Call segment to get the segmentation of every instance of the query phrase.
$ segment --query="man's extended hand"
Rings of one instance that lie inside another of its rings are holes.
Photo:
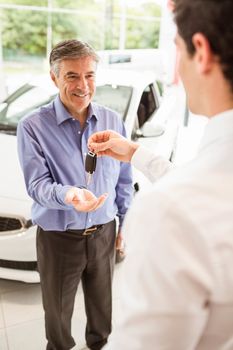
[[[124,137],[116,132],[110,130],[106,130],[102,132],[96,132],[89,138],[88,143],[88,147],[99,156],[103,155],[107,155],[124,162],[130,162],[132,157],[134,153],[138,147],[138,144],[128,140]]]
[[[82,189],[75,187],[71,187],[66,194],[65,201],[68,204],[72,204],[74,208],[78,211],[84,212],[88,212],[96,210],[101,207],[104,203],[108,195],[106,193],[97,198],[92,192],[86,189]]]

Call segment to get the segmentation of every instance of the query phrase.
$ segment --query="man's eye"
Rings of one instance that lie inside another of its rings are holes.
[[[95,74],[90,74],[85,77],[88,79],[95,79]]]
[[[74,75],[73,76],[71,75],[67,77],[67,80],[69,81],[73,81],[78,78]]]

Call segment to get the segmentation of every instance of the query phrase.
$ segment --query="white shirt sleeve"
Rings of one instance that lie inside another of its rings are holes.
[[[138,195],[126,218],[123,228],[125,235],[129,235],[127,257],[124,263],[121,295],[122,305],[121,316],[105,350],[140,350],[144,349],[149,350],[188,350],[195,349],[207,321],[209,312],[207,300],[212,286],[210,258],[207,253],[206,243],[199,233],[201,229],[190,220],[190,215],[162,194],[152,189],[150,193],[142,196]]]
[[[142,146],[140,146],[136,151],[133,156],[131,162],[132,166],[133,165],[139,170],[152,182],[154,182],[174,167],[172,163],[168,160],[167,161],[164,157],[155,154],[148,149]]]

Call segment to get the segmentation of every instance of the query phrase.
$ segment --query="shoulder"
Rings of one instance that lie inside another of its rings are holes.
[[[39,123],[40,123],[46,119],[50,118],[51,120],[51,116],[55,116],[54,107],[54,106],[53,102],[50,102],[49,104],[42,106],[28,113],[20,120],[18,124],[18,128],[25,127],[35,126]]]

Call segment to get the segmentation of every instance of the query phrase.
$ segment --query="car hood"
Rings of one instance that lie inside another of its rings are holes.
[[[27,194],[24,182],[22,171],[19,163],[17,151],[17,139],[15,135],[0,133],[0,158],[1,162],[0,181],[0,214],[8,213],[25,216],[27,219],[30,215],[30,210],[32,201]]]

